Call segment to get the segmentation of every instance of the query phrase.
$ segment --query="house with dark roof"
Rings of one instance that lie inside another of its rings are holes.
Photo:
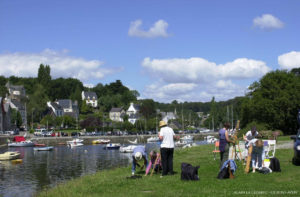
[[[20,85],[11,85],[8,81],[5,86],[7,87],[8,91],[9,94],[6,97],[7,103],[9,103],[11,108],[13,108],[20,112],[22,119],[22,127],[26,129],[27,125],[27,117],[25,100],[26,96],[26,92],[24,86]]]
[[[90,105],[95,108],[98,107],[98,98],[96,93],[94,92],[88,92],[82,91],[82,100],[87,102],[85,103],[89,105]]]
[[[51,108],[49,109],[53,110],[53,114],[58,115],[62,114],[62,116],[67,115],[71,116],[72,117],[77,120],[79,117],[79,112],[78,103],[77,101],[73,101],[69,99],[63,99],[55,101],[56,105],[54,103],[53,106],[50,102],[51,106]],[[47,104],[48,106],[48,103]]]
[[[49,109],[51,115],[56,116],[54,117],[59,117],[63,116],[63,108],[58,104],[54,102],[47,102],[47,105]]]
[[[119,122],[123,122],[123,118],[125,114],[126,114],[124,109],[122,107],[120,108],[112,108],[109,113],[109,118],[114,121]]]
[[[26,97],[26,92],[24,86],[20,85],[11,85],[8,81],[5,86],[7,87],[9,94],[7,97],[9,99],[21,101],[22,99],[22,97]]]

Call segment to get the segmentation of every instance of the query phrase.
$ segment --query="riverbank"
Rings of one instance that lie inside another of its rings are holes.
[[[172,176],[166,176],[161,179],[159,173],[152,176],[144,176],[140,179],[126,179],[131,173],[130,166],[125,168],[118,168],[111,170],[99,171],[93,175],[85,176],[59,185],[52,189],[46,190],[37,196],[72,196],[130,196],[206,196],[300,196],[300,191],[299,187],[300,183],[300,167],[292,165],[291,161],[293,154],[293,149],[280,149],[276,150],[276,156],[280,161],[281,168],[282,172],[267,174],[253,173],[245,174],[241,163],[237,161],[238,168],[234,179],[230,180],[218,180],[216,177],[218,173],[219,160],[214,160],[212,155],[213,145],[205,145],[184,149],[175,150],[174,157],[174,169],[177,173]],[[183,162],[191,163],[193,166],[200,165],[198,172],[201,180],[193,182],[180,181],[180,164]],[[145,171],[140,171],[139,174],[143,175]]]
[[[146,143],[148,138],[153,137],[158,135],[129,135],[123,136],[125,135],[121,136],[80,136],[79,138],[84,140],[83,144],[92,144],[92,141],[96,139],[108,139],[113,143],[129,144],[128,140],[133,141],[134,141],[136,138],[138,143]],[[26,138],[29,139],[36,143],[41,144],[45,144],[49,146],[55,146],[61,144],[66,144],[67,141],[69,141],[73,139],[73,137],[39,137],[33,136],[32,134]],[[194,140],[203,140],[205,136],[211,135],[216,137],[219,134],[216,132],[212,133],[211,131],[210,133],[190,134],[190,135],[194,136]],[[14,136],[0,136],[0,147],[2,146],[6,146],[7,142],[7,139],[12,140]],[[182,136],[186,136],[184,135],[179,135]]]

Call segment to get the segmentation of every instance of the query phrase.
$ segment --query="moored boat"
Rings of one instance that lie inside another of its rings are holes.
[[[20,157],[20,153],[19,152],[7,151],[7,152],[0,154],[0,160],[11,160],[18,159]]]
[[[159,141],[159,137],[151,137],[147,139],[148,144],[149,143],[154,142],[158,142]]]
[[[83,142],[82,144],[83,140],[77,138],[71,141],[67,141],[67,145],[71,147],[72,149],[72,147],[83,146]]]
[[[48,146],[44,147],[37,147],[33,148],[35,152],[36,151],[49,151],[53,150],[53,146]]]
[[[92,144],[107,144],[111,141],[109,139],[105,140],[106,139],[96,139],[98,140],[94,140],[93,139]]]
[[[213,136],[207,135],[209,136],[204,137],[204,140],[208,143],[215,143],[218,139]]]
[[[35,145],[31,140],[25,140],[24,136],[15,136],[13,140],[13,142],[8,143],[8,146],[11,147],[31,147]]]
[[[119,151],[122,153],[132,153],[135,147],[138,147],[135,145],[130,145],[128,146],[124,146],[120,147]]]
[[[128,140],[129,143],[133,144],[137,144],[137,138],[133,141]]]
[[[107,144],[105,147],[105,149],[111,150],[112,149],[119,149],[121,147],[120,143],[109,143],[111,144]]]

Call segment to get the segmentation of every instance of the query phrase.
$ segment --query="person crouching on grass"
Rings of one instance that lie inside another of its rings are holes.
[[[132,160],[133,158],[132,165],[132,175],[135,175],[136,167],[136,166],[140,167],[141,171],[144,167],[146,168],[148,164],[147,155],[145,149],[145,147],[140,145],[136,147],[133,149]],[[142,160],[143,158],[144,162],[142,166],[139,165],[141,164],[137,163]]]

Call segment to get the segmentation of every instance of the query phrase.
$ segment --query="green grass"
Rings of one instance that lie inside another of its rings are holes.
[[[166,176],[161,179],[159,174],[155,174],[151,176],[142,177],[142,179],[126,179],[126,177],[131,175],[130,167],[113,169],[113,170],[100,171],[96,174],[82,177],[57,186],[57,187],[41,192],[38,196],[51,196],[55,197],[62,196],[68,196],[72,197],[79,196],[123,196],[128,196],[132,197],[141,196],[162,196],[166,197],[183,196],[300,196],[300,178],[300,167],[292,165],[291,161],[293,154],[292,150],[283,149],[276,151],[276,156],[280,161],[282,172],[267,174],[253,173],[245,174],[243,167],[239,161],[237,161],[238,167],[235,179],[219,180],[216,177],[218,173],[219,159],[218,155],[216,162],[213,158],[212,151],[214,149],[213,145],[206,145],[204,146],[194,147],[190,149],[183,149],[175,151],[174,158],[174,169],[177,173],[172,176]],[[199,172],[200,181],[180,181],[180,166],[181,162],[188,162],[195,166],[200,165]],[[136,171],[142,175],[144,171]]]

